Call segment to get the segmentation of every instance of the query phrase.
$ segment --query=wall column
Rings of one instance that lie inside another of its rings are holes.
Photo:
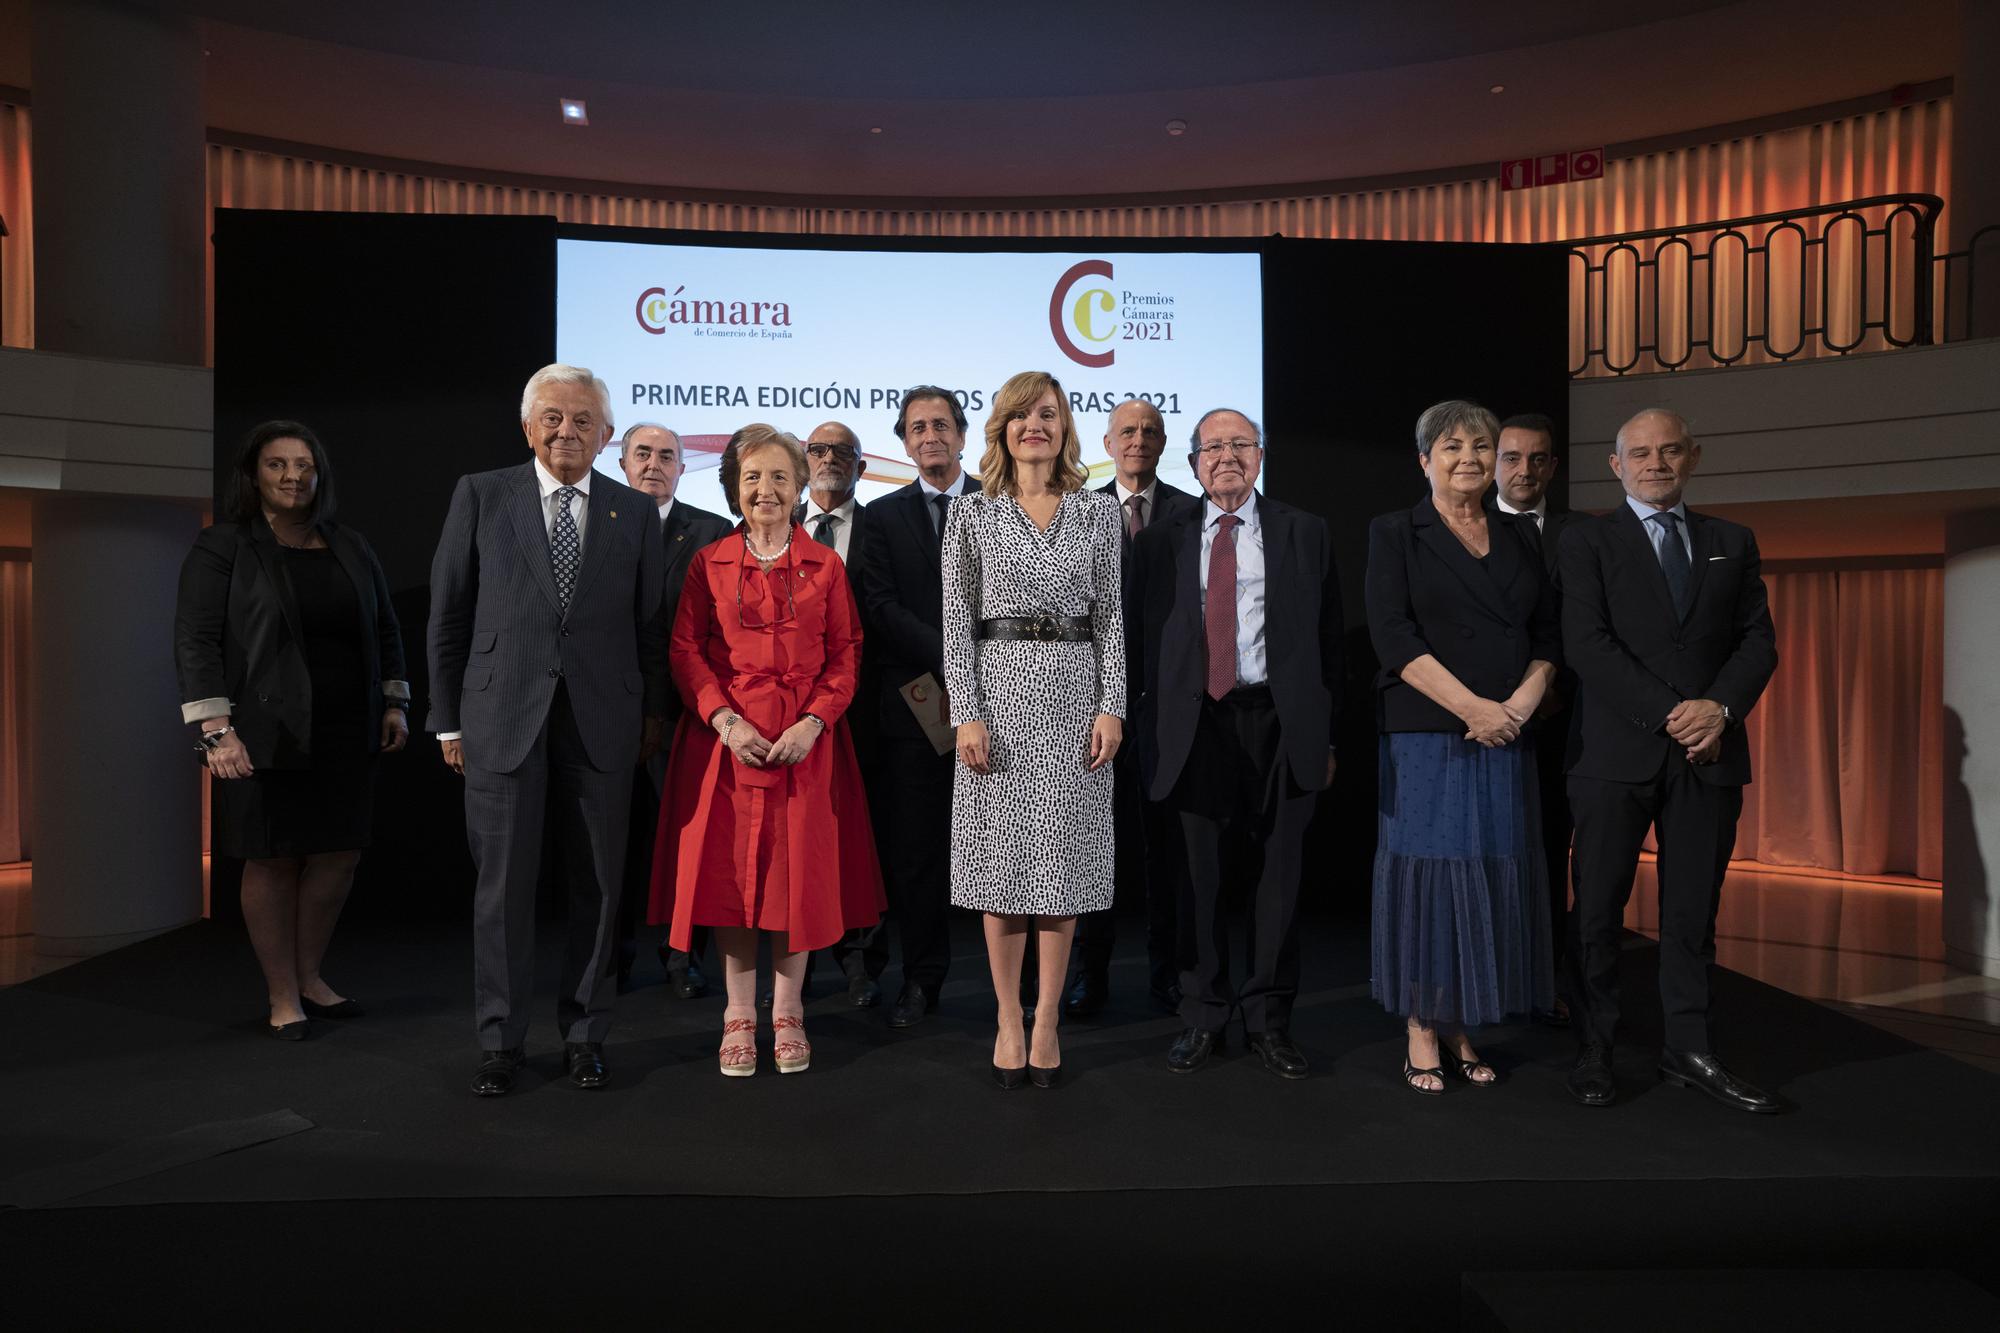
[[[2000,160],[2000,6],[1986,0],[1959,0],[1959,45],[1952,100],[1952,158],[1947,207],[1950,251],[1965,249],[1976,230],[2000,222],[2000,174],[1993,171],[1993,163]],[[1981,337],[2000,337],[2000,231],[1988,233],[1977,249],[1978,287],[1968,314],[1972,332]],[[1954,310],[1951,323],[1965,328]],[[1963,290],[1953,293],[1953,302],[1961,300]]]
[[[1947,960],[1962,969],[2000,978],[2000,887],[1995,884],[2000,868],[2000,673],[1994,666],[2000,659],[2000,509],[1949,514],[1946,527],[1943,678],[1945,761],[1943,803],[1943,934]]]

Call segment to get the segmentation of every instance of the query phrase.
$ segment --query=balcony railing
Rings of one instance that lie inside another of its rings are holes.
[[[1934,195],[1899,194],[1712,222],[1582,239],[1571,243],[1571,365],[1573,377],[1593,377],[1827,357],[2000,334],[2000,294],[1992,266],[2000,263],[2000,226],[1983,227],[1959,252],[1936,254],[1936,228],[1943,201]],[[1988,266],[1985,289],[1979,286],[1981,257]]]

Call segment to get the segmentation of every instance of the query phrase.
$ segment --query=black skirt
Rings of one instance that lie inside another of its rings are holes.
[[[372,840],[375,757],[365,752],[352,752],[319,760],[310,770],[262,770],[247,778],[212,782],[215,823],[214,853],[242,859],[274,859],[367,848]]]

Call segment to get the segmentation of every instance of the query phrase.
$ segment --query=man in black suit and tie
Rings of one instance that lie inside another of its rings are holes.
[[[878,814],[885,885],[900,942],[904,981],[887,1021],[894,1028],[912,1027],[933,1011],[949,966],[949,848],[955,751],[937,753],[903,697],[902,688],[928,673],[943,699],[941,533],[948,500],[973,488],[960,463],[967,421],[963,407],[951,390],[920,384],[904,393],[894,429],[919,473],[917,480],[869,505],[869,531],[859,562],[868,660],[876,681],[878,780],[869,797]]]
[[[1147,795],[1176,808],[1186,848],[1195,959],[1182,978],[1184,1030],[1167,1055],[1170,1070],[1192,1073],[1220,1043],[1232,1009],[1241,1010],[1249,1043],[1267,1069],[1285,1078],[1305,1078],[1308,1064],[1288,1035],[1298,981],[1296,920],[1303,840],[1319,793],[1333,781],[1341,672],[1342,614],[1328,530],[1321,518],[1255,494],[1264,448],[1259,427],[1241,412],[1218,408],[1205,414],[1194,428],[1192,461],[1207,498],[1199,510],[1147,527],[1133,544],[1135,565],[1127,631],[1136,646],[1141,771]],[[1225,881],[1262,860],[1251,896],[1251,965],[1241,986],[1232,990],[1228,974]]]
[[[866,469],[857,434],[841,421],[822,422],[807,438],[808,490],[796,517],[814,540],[833,548],[842,560],[858,606],[862,603],[858,564],[867,526],[866,507],[856,498],[856,488]],[[858,1008],[873,1007],[881,1001],[879,979],[888,964],[888,943],[883,922],[851,930],[828,951],[847,979],[849,1003]],[[876,719],[872,706],[849,709],[850,732],[866,782],[873,786],[876,754]],[[873,700],[876,686],[865,639],[855,698]],[[871,808],[870,814],[880,836],[880,811]]]
[[[1745,1112],[1775,1112],[1782,1103],[1727,1071],[1711,1051],[1708,1024],[1714,924],[1751,762],[1742,724],[1776,670],[1775,638],[1755,539],[1749,528],[1687,510],[1681,497],[1701,455],[1682,418],[1671,411],[1649,408],[1621,426],[1609,464],[1626,491],[1626,501],[1601,518],[1573,523],[1563,538],[1560,561],[1566,658],[1581,682],[1568,757],[1569,793],[1575,821],[1576,907],[1571,919],[1569,976],[1579,1055],[1567,1085],[1583,1105],[1607,1105],[1616,1098],[1610,1056],[1617,1020],[1621,922],[1647,829],[1658,830],[1659,979],[1665,1025],[1659,1075]]]
[[[1553,443],[1554,421],[1540,412],[1513,415],[1500,424],[1495,486],[1488,496],[1489,508],[1525,517],[1533,526],[1547,574],[1556,578],[1561,533],[1572,515],[1549,504],[1549,494],[1559,466]],[[1575,687],[1575,674],[1563,667],[1545,695],[1535,723],[1538,739],[1536,750],[1545,857],[1549,880],[1552,941],[1559,976],[1564,954],[1571,889],[1570,848],[1573,827],[1567,795],[1565,753]],[[1570,1021],[1566,1001],[1559,997],[1546,1020],[1559,1027]]]
[[[665,559],[660,616],[662,638],[669,635],[692,554],[730,532],[731,520],[676,499],[677,486],[686,471],[684,453],[679,434],[659,423],[641,422],[629,427],[621,437],[619,465],[629,485],[647,495],[657,508]],[[618,980],[621,991],[627,986],[636,955],[636,932],[650,893],[650,875],[666,766],[665,744],[635,772],[619,924]],[[663,941],[658,950],[671,994],[680,999],[698,998],[706,989],[700,963],[709,935],[707,927],[694,927],[690,952],[677,951]],[[669,689],[667,738],[680,707],[677,693]]]
[[[474,953],[476,1025],[483,1056],[472,1086],[481,1097],[507,1094],[523,1062],[534,961],[534,906],[545,824],[560,841],[569,901],[569,933],[556,1009],[570,1081],[581,1088],[600,1088],[609,1078],[602,1050],[615,993],[615,927],[633,768],[660,743],[669,687],[658,613],[663,555],[649,498],[592,470],[610,408],[605,386],[585,368],[557,364],[535,372],[522,395],[522,428],[534,457],[529,463],[460,478],[431,566],[430,728],[438,734],[447,764],[466,779],[466,829],[475,866]]]
[[[1186,878],[1177,816],[1167,805],[1146,798],[1137,767],[1135,747],[1125,746],[1114,761],[1115,881],[1118,900],[1146,902],[1150,996],[1166,1013],[1180,1010],[1180,971],[1190,960],[1191,948],[1184,946],[1179,900]],[[1164,422],[1156,406],[1135,397],[1120,404],[1111,415],[1104,441],[1105,452],[1116,464],[1115,476],[1100,490],[1118,499],[1124,518],[1124,585],[1130,603],[1133,542],[1144,528],[1200,510],[1201,499],[1160,480],[1156,470],[1166,444]],[[1108,970],[1115,943],[1115,918],[1111,909],[1084,915],[1078,922],[1075,945],[1077,972],[1063,999],[1063,1013],[1085,1018],[1101,1009],[1108,995]]]

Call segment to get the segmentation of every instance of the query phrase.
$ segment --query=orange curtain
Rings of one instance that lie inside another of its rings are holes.
[[[32,573],[28,560],[0,559],[0,863],[29,859],[29,792],[25,768],[28,747],[29,671],[29,641]]]
[[[1764,863],[1812,867],[1858,874],[1898,874],[1936,880],[1942,875],[1942,571],[1935,568],[1778,571],[1767,574],[1780,658],[1778,672],[1746,725],[1756,779],[1747,790],[1735,855]]]

